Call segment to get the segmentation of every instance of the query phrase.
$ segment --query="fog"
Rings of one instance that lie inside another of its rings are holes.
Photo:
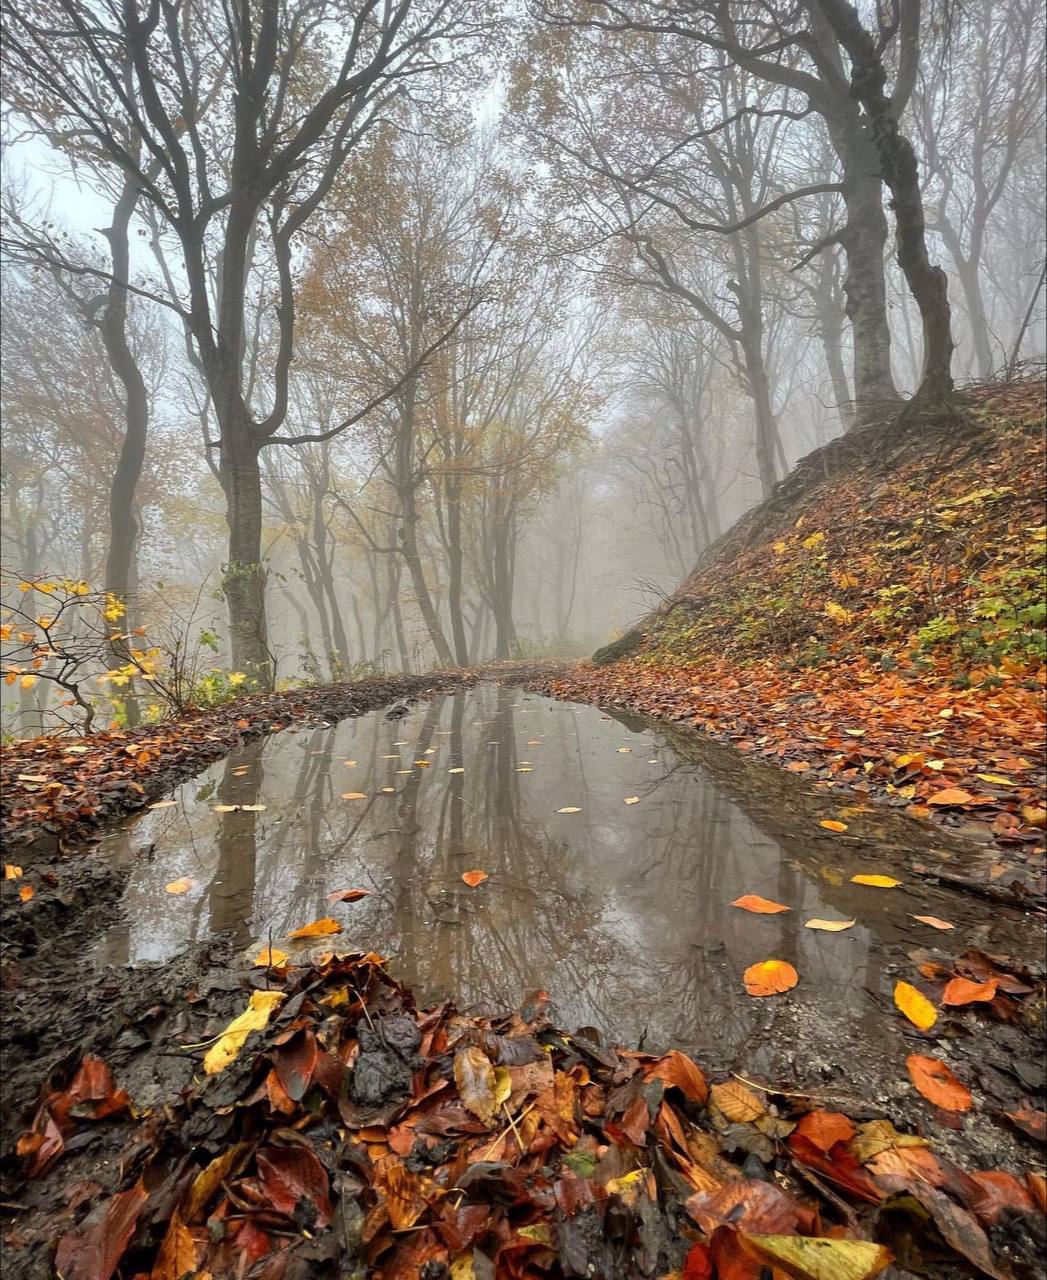
[[[839,0],[780,5],[483,3],[479,0],[397,0],[384,6],[315,0],[245,7],[246,27],[209,0],[180,0],[167,27],[90,0],[4,5],[3,408],[4,728],[20,736],[52,727],[134,723],[238,691],[504,659],[585,654],[640,618],[687,576],[702,552],[809,453],[839,436],[908,414],[952,412],[952,386],[1020,372],[1044,359],[1044,28],[1032,2],[860,6],[862,41]]]

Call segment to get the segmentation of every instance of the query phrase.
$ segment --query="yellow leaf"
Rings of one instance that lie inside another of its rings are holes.
[[[752,1122],[766,1113],[766,1106],[754,1092],[740,1081],[732,1079],[720,1084],[710,1085],[710,1104],[720,1111],[727,1120],[733,1123]]]
[[[164,885],[164,889],[167,894],[177,895],[187,892],[193,885],[193,880],[188,877],[182,877]]]
[[[219,804],[212,807],[215,813],[221,813],[234,812],[238,810],[240,806],[233,804]]]
[[[150,809],[161,809],[176,806],[176,801],[172,799],[165,799],[151,804],[147,806]]]
[[[366,793],[358,792],[343,792],[341,798],[349,800],[357,800],[366,799],[367,797]]]
[[[253,961],[253,967],[281,967],[289,958],[287,954],[279,949],[266,946],[260,952]]]
[[[1012,786],[1016,785],[1013,779],[1000,775],[988,773],[980,773],[975,776],[980,780],[993,784],[1005,786]]]
[[[907,1019],[921,1030],[929,1030],[937,1021],[937,1013],[930,1001],[917,988],[906,982],[900,981],[895,984],[894,995],[894,1002]]]
[[[805,549],[812,550],[818,547],[821,543],[825,541],[825,532],[818,531],[813,533],[803,540],[802,544]]]
[[[10,880],[18,878],[23,875],[23,870],[21,866],[7,863],[4,867],[4,879]]]
[[[632,796],[624,799],[624,803],[627,805],[633,805],[639,802],[640,797],[636,796]]]
[[[245,812],[260,812],[266,810],[267,806],[264,804],[245,804],[239,807]]]
[[[873,887],[892,888],[901,884],[901,881],[888,876],[872,874],[859,874],[851,877],[851,882]]]
[[[853,618],[852,612],[844,607],[835,602],[830,601],[825,604],[825,613],[835,621],[843,625],[851,622]]]
[[[618,754],[627,754],[632,753],[632,747],[620,747],[616,749]]]
[[[464,767],[453,767],[448,770],[448,773],[453,774],[463,774],[465,771]]]
[[[27,690],[31,688],[37,683],[38,677],[30,674],[26,674],[21,676],[19,681],[20,687]]]
[[[783,554],[787,549],[787,544],[783,541],[779,540],[772,544],[772,548],[775,553],[779,555]]]
[[[838,932],[851,928],[856,923],[856,919],[834,921],[819,919],[811,919],[805,923],[805,928],[831,932]]]
[[[854,575],[842,570],[834,573],[833,577],[836,584],[840,589],[844,590],[858,587],[860,583],[859,579]]]
[[[580,807],[572,806],[566,806],[557,810],[557,813],[564,814],[573,814],[581,811]]]
[[[342,931],[342,925],[332,918],[321,918],[291,932],[288,936],[292,939],[299,939],[339,933]]]
[[[762,1263],[799,1280],[869,1280],[883,1272],[893,1259],[890,1251],[884,1246],[873,1242],[788,1235],[751,1235],[740,1231],[739,1237],[746,1251]]]
[[[819,824],[823,829],[839,833],[845,832],[848,828],[847,824],[836,820],[822,820]]]
[[[284,997],[283,991],[253,991],[246,1010],[231,1022],[204,1057],[203,1067],[206,1074],[215,1074],[225,1069],[238,1055],[250,1033],[265,1028],[273,1013]]]

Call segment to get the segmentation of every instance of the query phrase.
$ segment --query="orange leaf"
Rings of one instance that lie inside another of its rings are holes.
[[[780,904],[757,895],[744,895],[733,901],[730,905],[751,912],[761,914],[774,914],[791,910],[788,906]]]
[[[471,870],[463,873],[461,877],[462,881],[470,887],[475,887],[487,880],[490,876],[485,871],[479,870]]]
[[[837,1142],[849,1142],[856,1132],[853,1124],[846,1116],[838,1112],[817,1110],[809,1113],[800,1120],[795,1131],[799,1135],[805,1138],[823,1153],[828,1153]]]
[[[757,963],[748,967],[743,974],[743,981],[747,991],[750,995],[759,997],[782,993],[796,986],[798,981],[798,975],[796,970],[789,962],[773,959]]]
[[[971,1093],[957,1078],[948,1065],[932,1057],[914,1054],[906,1057],[906,1068],[914,1086],[931,1103],[947,1111],[965,1112],[971,1109],[973,1102]]]
[[[966,1005],[973,1002],[991,1001],[996,994],[999,979],[993,978],[980,984],[962,977],[955,977],[946,985],[941,1002],[944,1006],[955,1007]]]
[[[21,901],[26,902],[30,900],[34,895],[35,891],[32,885],[28,884],[24,884],[19,889],[19,896]]]
[[[328,901],[334,901],[353,902],[370,895],[370,891],[361,889],[348,889],[346,890],[332,891],[326,895]]]
[[[940,930],[950,930],[956,927],[951,923],[932,916],[913,915],[912,918],[931,927]]]
[[[291,932],[288,936],[292,939],[299,939],[338,933],[342,932],[342,926],[337,921],[325,917],[314,921]]]
[[[702,1072],[692,1060],[677,1050],[671,1050],[666,1055],[645,1069],[644,1075],[647,1080],[658,1079],[664,1081],[667,1086],[679,1088],[686,1099],[695,1102],[704,1103],[709,1093],[708,1085]]]
[[[367,799],[366,793],[351,791],[350,792],[342,793],[341,798],[349,800]]]
[[[187,892],[193,885],[193,880],[188,877],[182,877],[164,885],[164,891],[169,894],[177,895]]]
[[[946,788],[927,798],[926,803],[932,806],[956,806],[968,804],[975,798],[971,793],[959,788]]]
[[[845,832],[848,828],[848,824],[835,820],[822,820],[819,824],[823,829],[839,833]]]
[[[895,1004],[911,1023],[922,1030],[929,1030],[937,1020],[937,1014],[932,1004],[923,993],[909,983],[900,981],[895,984],[894,997]]]
[[[276,948],[265,946],[252,962],[254,967],[281,967],[288,959],[288,954]]]

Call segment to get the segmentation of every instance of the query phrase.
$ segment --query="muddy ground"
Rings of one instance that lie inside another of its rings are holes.
[[[246,976],[242,959],[219,939],[157,967],[129,971],[100,967],[88,960],[92,942],[117,916],[126,873],[92,859],[92,840],[101,830],[219,758],[238,743],[293,724],[328,723],[390,704],[392,715],[406,701],[499,675],[512,683],[542,688],[549,672],[517,667],[496,673],[478,671],[380,680],[238,703],[236,720],[221,712],[194,719],[187,752],[161,755],[138,778],[140,790],[101,785],[93,811],[70,823],[34,823],[24,812],[23,789],[5,801],[6,859],[31,869],[38,889],[30,902],[21,902],[15,880],[0,883],[3,1087],[0,1156],[7,1277],[52,1275],[49,1242],[81,1216],[83,1203],[121,1183],[118,1157],[125,1135],[116,1121],[94,1125],[69,1141],[56,1171],[27,1182],[16,1146],[48,1084],[62,1088],[86,1052],[102,1057],[134,1100],[136,1112],[162,1108],[191,1083],[199,1057],[179,1046],[204,1042],[242,1009]],[[680,756],[697,761],[777,835],[816,832],[795,845],[797,859],[818,858],[817,815],[824,812],[824,797],[805,793],[790,776],[684,731],[661,725]],[[999,1022],[989,1036],[959,1033],[958,1054],[998,1077],[999,1111],[1019,1105],[1023,1096],[1043,1108],[1042,993],[1016,1017]],[[1011,1125],[965,1129],[940,1112],[950,1158],[980,1168],[1035,1169],[1043,1165],[1043,1146]],[[893,844],[908,873],[946,884],[964,847],[939,831],[928,831],[925,861],[913,863],[911,837],[888,811],[874,810],[850,835],[889,857]],[[825,1061],[821,1078],[795,1042],[796,1027],[778,1028],[771,1016],[760,1061],[770,1079],[806,1074],[796,1086],[826,1085],[835,1064]],[[920,1123],[904,1101],[884,1096],[871,1062],[867,1096],[839,1100],[861,1108],[860,1119],[888,1113],[899,1128]],[[59,764],[21,753],[6,769],[38,776]],[[863,1047],[849,1029],[841,1028],[840,1053],[861,1055]],[[1029,911],[1030,945],[1042,934],[1042,915]]]

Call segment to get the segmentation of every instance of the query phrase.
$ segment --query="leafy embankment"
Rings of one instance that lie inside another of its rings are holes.
[[[969,390],[969,421],[925,421],[910,428],[878,427],[838,440],[802,461],[769,501],[746,516],[702,558],[692,575],[655,615],[567,675],[547,682],[548,692],[688,722],[779,763],[821,787],[845,785],[884,798],[915,816],[978,829],[1017,854],[1042,848],[1045,819],[1042,795],[1044,756],[1044,385],[1036,380]]]
[[[874,1106],[846,1116],[828,1098],[788,1093],[734,1076],[710,1083],[698,1065],[677,1050],[659,1055],[603,1046],[586,1031],[569,1034],[551,1025],[544,991],[533,994],[518,1013],[494,1020],[457,1013],[448,1002],[422,1012],[374,954],[326,954],[299,968],[269,946],[251,971],[225,982],[205,981],[175,1001],[165,1025],[151,1009],[152,1046],[138,1028],[73,1059],[45,1088],[31,1126],[17,1142],[23,1172],[6,1245],[12,1277],[39,1273],[52,1248],[56,1272],[67,1280],[107,1280],[115,1273],[172,1280],[188,1275],[286,1280],[373,1276],[387,1280],[649,1280],[757,1280],[768,1274],[805,1280],[870,1280],[892,1264],[932,1280],[976,1275],[1021,1280],[1036,1274],[1047,1192],[1042,1172],[963,1169],[940,1154],[927,1137],[900,1131]],[[912,1086],[948,1121],[974,1106],[973,1095],[943,1060],[920,1052],[906,1059]],[[1023,1002],[1043,1000],[1024,970],[993,970],[1020,1022]],[[1008,1118],[1032,1142],[1042,1141],[1044,1114],[1021,1110]],[[158,1076],[157,1052],[177,1064]]]

